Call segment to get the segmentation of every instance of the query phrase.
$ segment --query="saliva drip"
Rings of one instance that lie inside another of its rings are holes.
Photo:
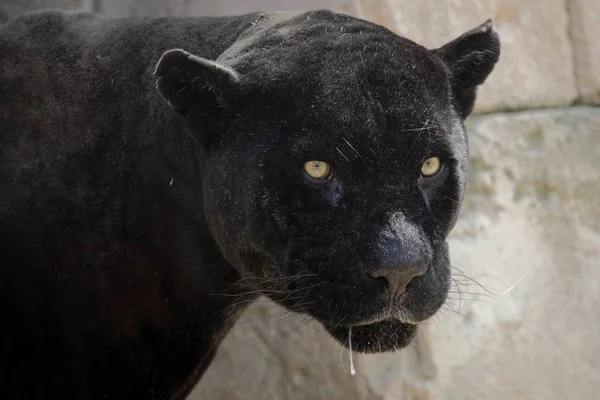
[[[353,377],[356,373],[356,369],[355,371],[353,356],[352,343],[352,327],[349,327],[349,337],[348,341],[349,347],[349,354],[350,368],[350,372]]]

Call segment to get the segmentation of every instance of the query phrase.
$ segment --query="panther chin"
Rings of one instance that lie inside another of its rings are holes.
[[[368,324],[346,326],[332,325],[325,322],[321,322],[328,332],[346,348],[349,344],[349,336],[351,327],[352,350],[363,353],[375,353],[396,351],[409,345],[413,339],[417,331],[417,324],[403,322],[398,319],[388,319]]]

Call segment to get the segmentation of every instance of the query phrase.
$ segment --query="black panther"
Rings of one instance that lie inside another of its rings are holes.
[[[262,14],[212,18],[109,18],[89,14],[46,11],[25,15],[0,26],[0,347],[0,396],[4,399],[184,399],[209,365],[222,339],[248,304],[262,294],[315,320],[346,346],[351,330],[354,349],[361,352],[388,352],[408,345],[418,326],[442,306],[449,290],[450,270],[446,238],[455,223],[464,193],[467,170],[467,139],[463,122],[473,109],[477,86],[484,82],[500,56],[499,37],[489,20],[438,49],[427,49],[380,26],[356,18],[327,11]]]

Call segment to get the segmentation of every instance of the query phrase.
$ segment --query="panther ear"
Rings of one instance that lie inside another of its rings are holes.
[[[236,86],[239,79],[237,72],[228,66],[216,62],[201,58],[180,49],[173,49],[164,53],[158,62],[154,73],[158,78],[156,84],[159,92],[178,113],[185,114],[191,107],[198,106],[203,113],[210,115],[214,111],[225,107],[227,103],[225,94]]]
[[[450,71],[452,92],[458,113],[464,119],[472,112],[476,96],[476,90],[478,85],[482,84],[493,69],[500,56],[500,43],[498,35],[490,18],[482,24],[432,52],[444,61]]]

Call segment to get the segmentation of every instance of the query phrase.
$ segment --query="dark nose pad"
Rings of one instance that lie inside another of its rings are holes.
[[[368,273],[369,275],[377,280],[385,286],[391,294],[395,297],[399,296],[405,292],[407,287],[412,280],[426,273],[426,267],[414,266],[405,266],[389,268],[381,268],[372,272]]]

